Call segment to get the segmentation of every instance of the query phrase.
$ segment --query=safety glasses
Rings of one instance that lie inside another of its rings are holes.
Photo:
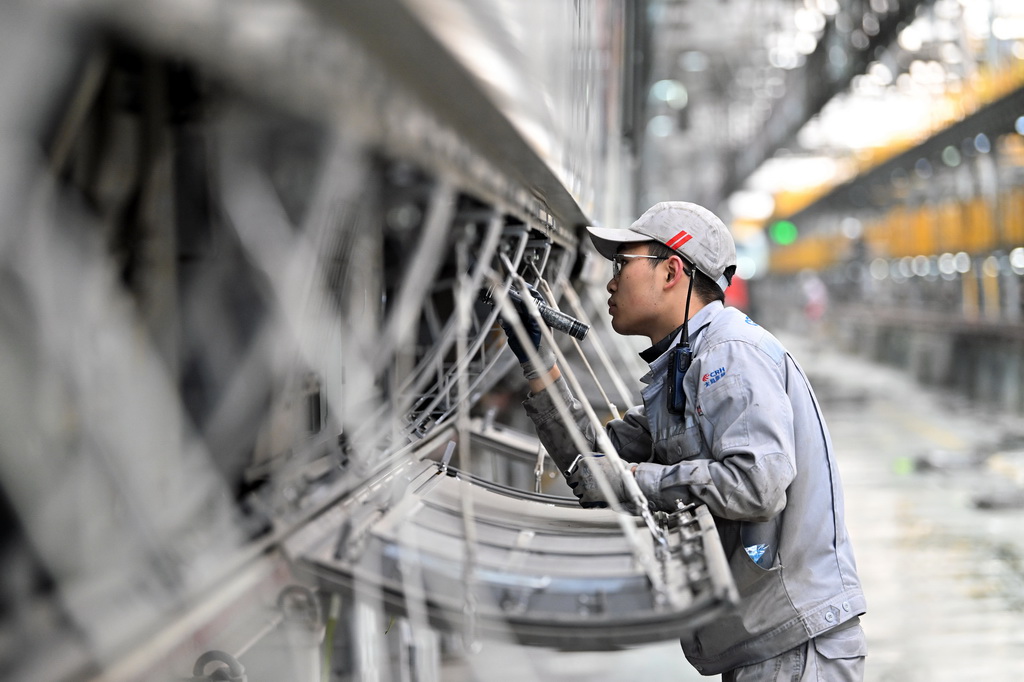
[[[621,273],[623,266],[631,259],[640,259],[663,260],[667,259],[664,257],[641,254],[636,254],[632,255],[628,254],[616,254],[612,259],[612,279],[618,279]]]

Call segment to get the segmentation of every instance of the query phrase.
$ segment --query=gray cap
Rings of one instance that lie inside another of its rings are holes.
[[[609,259],[613,258],[622,244],[649,241],[657,241],[675,250],[679,255],[717,283],[724,290],[728,285],[728,278],[724,276],[728,267],[736,265],[736,251],[734,241],[727,227],[714,213],[699,205],[680,201],[656,203],[627,229],[592,227],[587,227],[595,246],[601,255]]]

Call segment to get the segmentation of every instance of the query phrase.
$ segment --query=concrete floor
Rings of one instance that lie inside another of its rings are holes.
[[[862,621],[870,643],[866,679],[871,682],[961,682],[983,679],[1018,679],[1024,677],[1024,509],[984,510],[975,505],[979,497],[1024,489],[1024,429],[1021,419],[999,416],[918,385],[897,370],[811,346],[803,339],[784,339],[811,377],[831,430],[846,488],[848,523],[870,609]],[[486,642],[477,654],[447,663],[441,679],[454,682],[516,680],[630,682],[648,680],[684,682],[704,679],[689,667],[675,641],[619,652],[567,653]]]
[[[976,501],[1020,490],[1024,479],[1021,419],[993,413],[936,390],[924,390],[898,371],[828,352],[806,352],[803,360],[818,388],[840,458],[847,496],[848,523],[870,608],[863,620],[870,644],[866,679],[875,682],[959,682],[984,679],[1020,679],[1024,670],[1024,509],[985,510]]]

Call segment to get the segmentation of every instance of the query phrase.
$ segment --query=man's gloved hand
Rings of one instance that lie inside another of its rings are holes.
[[[568,472],[567,482],[583,508],[604,508],[610,506],[599,485],[596,470],[601,469],[613,494],[619,502],[629,502],[630,498],[626,488],[626,483],[623,477],[631,475],[630,464],[620,460],[613,460],[601,453],[584,453],[578,459],[574,468]]]
[[[534,348],[540,357],[542,367],[535,367],[531,361],[527,352],[521,344],[513,326],[504,319],[499,317],[499,322],[508,339],[508,345],[520,363],[527,380],[539,378],[547,373],[554,367],[556,360],[553,352],[542,343],[543,339],[539,320],[530,315],[524,302],[510,299],[513,304]],[[541,294],[533,287],[527,284],[528,293],[538,301],[544,303]]]

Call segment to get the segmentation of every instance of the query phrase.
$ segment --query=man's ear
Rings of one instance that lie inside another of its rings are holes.
[[[684,270],[682,260],[677,256],[672,256],[667,259],[667,265],[666,286],[674,286],[681,278],[684,273]]]

